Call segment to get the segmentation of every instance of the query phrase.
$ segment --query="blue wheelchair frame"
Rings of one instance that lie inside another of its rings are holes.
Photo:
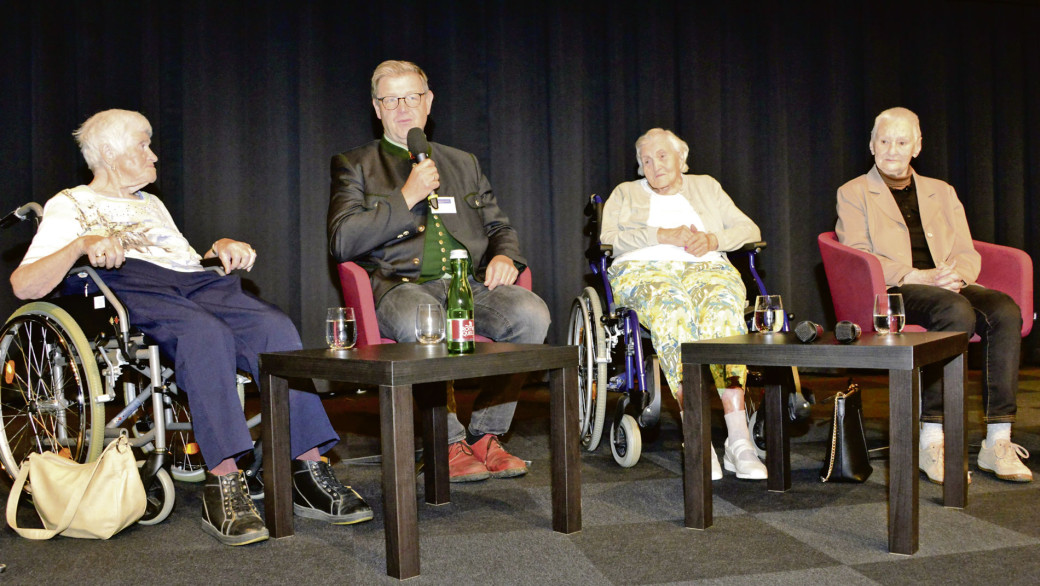
[[[615,406],[609,441],[613,456],[619,465],[629,467],[637,463],[641,450],[640,428],[652,428],[659,423],[661,402],[659,364],[655,356],[644,351],[643,340],[648,341],[649,333],[640,323],[635,309],[616,305],[607,272],[613,258],[613,247],[599,242],[599,232],[602,219],[603,197],[592,194],[584,212],[590,220],[593,246],[585,253],[595,280],[601,285],[602,297],[606,302],[606,311],[597,317],[592,309],[591,321],[599,320],[601,328],[593,323],[584,337],[578,335],[577,326],[572,326],[570,344],[592,343],[597,373],[602,373],[599,363],[607,363],[605,381],[598,380],[599,374],[592,376],[591,368],[580,374],[579,381],[582,443],[588,451],[596,451],[602,436],[602,408],[596,404],[605,400],[608,392],[622,393]],[[738,250],[727,253],[731,260],[745,261],[759,295],[768,294],[756,265],[756,255],[768,245],[760,241],[746,244]],[[601,295],[590,286],[575,301],[571,316],[571,324],[577,324],[577,315],[583,306],[595,308],[599,300],[586,299],[593,294]],[[785,311],[783,331],[789,331],[789,317]],[[597,331],[602,331],[602,346],[595,339]],[[620,352],[619,341],[624,358],[617,356],[619,364],[614,363],[615,354]],[[594,349],[600,347],[605,351],[601,357]],[[582,357],[586,357],[586,349],[582,348]]]

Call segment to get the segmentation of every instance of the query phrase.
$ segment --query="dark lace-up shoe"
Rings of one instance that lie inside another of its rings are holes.
[[[352,524],[370,520],[374,517],[371,507],[351,488],[342,484],[335,476],[327,460],[323,457],[321,461],[309,461],[293,460],[292,466],[294,513],[300,516],[324,521],[334,524]]]
[[[249,496],[246,480],[241,470],[222,476],[217,476],[207,472],[203,492],[203,530],[224,544],[235,546],[250,544],[268,539],[269,533]]]

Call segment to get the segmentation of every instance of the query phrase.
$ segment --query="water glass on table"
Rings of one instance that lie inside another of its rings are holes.
[[[443,341],[445,337],[445,328],[446,324],[443,309],[439,304],[420,304],[417,309],[415,325],[416,340],[422,344],[437,344]]]
[[[882,335],[891,333],[900,334],[905,324],[905,310],[902,295],[897,293],[876,294],[875,299],[873,316],[874,328],[878,334]]]
[[[329,348],[333,350],[343,350],[353,348],[357,339],[357,327],[353,308],[347,307],[328,308],[326,326],[326,340]]]
[[[784,314],[781,297],[780,295],[761,295],[756,297],[753,326],[759,333],[774,333],[782,330],[784,325]]]

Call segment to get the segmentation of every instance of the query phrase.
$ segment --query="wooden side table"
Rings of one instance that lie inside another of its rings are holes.
[[[444,345],[423,345],[411,343],[376,345],[344,351],[314,349],[260,354],[266,522],[272,538],[293,535],[293,509],[290,472],[288,386],[289,378],[316,378],[349,383],[379,385],[383,491],[388,575],[403,579],[420,574],[415,481],[413,411],[413,384],[544,370],[550,372],[551,465],[553,530],[566,534],[581,530],[580,472],[577,391],[578,347],[478,342],[474,354],[449,355]],[[439,391],[414,396],[420,408],[426,466],[424,471],[426,503],[443,504],[450,501],[447,451],[446,398],[443,386]]]
[[[831,332],[812,344],[801,344],[792,333],[752,334],[682,344],[685,526],[702,529],[712,526],[712,493],[710,467],[710,394],[716,392],[709,368],[709,364],[745,364],[765,367],[765,389],[768,490],[785,492],[791,485],[787,403],[783,379],[791,366],[810,367],[883,369],[889,371],[890,449],[889,482],[889,552],[911,555],[918,550],[919,413],[922,367],[932,365],[943,368],[945,454],[943,495],[945,506],[963,508],[967,502],[966,414],[964,405],[965,357],[969,337],[965,333],[929,332],[892,335],[866,334],[849,346],[837,342]]]

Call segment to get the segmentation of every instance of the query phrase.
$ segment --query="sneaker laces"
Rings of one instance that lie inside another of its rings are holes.
[[[1020,445],[1005,439],[995,441],[993,448],[998,459],[1005,459],[1015,454],[1021,460],[1029,459],[1030,455],[1027,449]]]
[[[232,478],[221,477],[223,502],[226,516],[230,518],[239,518],[251,514],[259,516],[259,514],[252,500],[248,495],[248,489],[243,475],[239,474]]]
[[[460,452],[465,455],[473,456],[473,452],[470,446],[463,440],[452,444],[449,449],[449,459],[456,457],[459,451]]]
[[[329,464],[323,460],[316,463],[318,464],[313,469],[315,478],[326,492],[338,499],[342,499],[351,496],[352,492],[349,487],[342,484],[335,476]]]

